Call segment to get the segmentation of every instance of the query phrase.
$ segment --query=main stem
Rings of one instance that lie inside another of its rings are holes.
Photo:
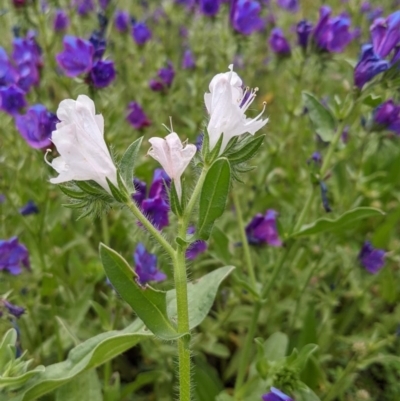
[[[189,333],[189,315],[188,306],[187,283],[187,278],[185,258],[185,249],[180,245],[178,245],[174,262],[174,274],[176,293],[178,324],[178,333]],[[178,340],[179,375],[179,401],[191,401],[191,392],[190,367],[191,363],[190,356],[190,339],[185,336]],[[181,236],[183,231],[181,228],[180,232]],[[181,227],[183,229],[183,223]]]

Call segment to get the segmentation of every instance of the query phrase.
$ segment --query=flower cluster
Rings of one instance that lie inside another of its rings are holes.
[[[158,70],[157,78],[154,78],[149,81],[149,85],[150,89],[156,92],[161,92],[167,90],[172,85],[175,75],[175,71],[172,63],[169,61],[167,64],[167,66],[162,68]]]
[[[20,244],[17,237],[13,237],[8,240],[0,240],[0,271],[5,270],[13,275],[17,275],[21,273],[23,268],[30,269],[29,254],[27,248],[22,244]]]
[[[279,234],[277,230],[276,223],[277,212],[269,208],[264,215],[260,213],[255,216],[245,229],[248,242],[253,245],[258,245],[267,244],[271,246],[279,247],[282,246],[282,242],[279,237]]]
[[[376,76],[387,70],[394,65],[400,60],[400,30],[400,11],[397,11],[385,18],[378,18],[374,20],[370,28],[371,38],[371,43],[363,45],[359,59],[354,71],[354,79],[355,85],[361,89],[364,85],[370,81]]]
[[[159,281],[164,281],[167,277],[165,274],[157,269],[157,259],[156,255],[152,254],[147,251],[143,243],[138,243],[135,251],[133,256],[135,265],[135,271],[138,276],[138,281],[140,285],[144,285],[150,281],[161,282]]]

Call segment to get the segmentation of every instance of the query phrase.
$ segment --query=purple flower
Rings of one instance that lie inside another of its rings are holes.
[[[164,227],[169,225],[169,216],[168,214],[170,209],[167,188],[169,188],[171,181],[170,179],[163,169],[155,169],[152,183],[150,187],[149,195],[146,199],[146,184],[135,178],[134,183],[136,191],[133,197],[139,207],[146,215],[149,219],[158,229],[162,230]]]
[[[93,45],[94,49],[93,59],[96,60],[100,60],[103,56],[105,52],[107,43],[101,31],[94,31],[91,35],[89,39],[89,42]]]
[[[70,22],[68,16],[65,11],[61,9],[57,9],[54,18],[53,23],[53,27],[56,32],[61,32],[65,31],[68,27]]]
[[[40,149],[48,147],[51,145],[51,135],[53,130],[54,132],[58,120],[55,114],[48,111],[44,105],[37,104],[28,108],[26,115],[17,115],[15,119],[16,126],[21,135],[32,148]]]
[[[4,306],[8,311],[9,313],[17,318],[18,318],[23,314],[25,313],[25,308],[21,307],[18,306],[11,303],[6,300],[2,300],[2,302]]]
[[[106,10],[110,2],[110,0],[98,0],[100,7],[102,10]]]
[[[0,86],[6,86],[17,83],[18,79],[19,79],[19,75],[15,68],[14,68],[10,62],[7,54],[5,50],[4,49],[0,47]]]
[[[11,115],[16,115],[22,108],[26,106],[25,93],[19,88],[15,85],[11,85],[6,87],[0,87],[0,109],[6,112]]]
[[[94,48],[91,42],[74,36],[66,35],[63,41],[64,51],[56,55],[56,61],[68,77],[75,77],[83,73],[89,72],[92,68],[93,64]]]
[[[238,32],[245,35],[250,35],[254,32],[263,29],[265,24],[263,20],[259,17],[261,10],[261,6],[257,1],[251,0],[233,0],[231,6],[230,17],[231,23],[234,29]]]
[[[165,86],[169,87],[171,86],[175,75],[175,71],[173,66],[171,62],[167,62],[167,67],[161,68],[158,73],[158,76],[164,84]]]
[[[186,49],[184,52],[182,62],[182,68],[185,69],[194,69],[196,66],[195,60],[192,52],[190,49]]]
[[[373,46],[368,44],[362,46],[361,54],[358,63],[355,68],[354,73],[354,81],[356,86],[361,89],[365,84],[371,80],[377,75],[387,70],[390,65],[388,61],[382,59],[374,53]]]
[[[299,1],[297,0],[278,0],[278,6],[290,12],[294,13],[298,11],[299,9]]]
[[[321,166],[322,162],[322,156],[320,152],[316,151],[311,156],[307,161],[307,162],[309,165],[312,161],[315,165],[320,166]]]
[[[142,243],[138,243],[134,255],[135,271],[138,276],[138,281],[140,285],[143,285],[150,281],[154,281],[159,282],[164,280],[168,277],[165,274],[157,269],[157,259],[156,255],[152,254],[147,251]]]
[[[320,9],[320,18],[314,30],[313,36],[316,44],[319,50],[338,53],[343,51],[346,46],[354,39],[354,32],[349,32],[351,20],[347,15],[341,15],[337,17],[331,18],[331,9],[327,6],[322,6]]]
[[[200,11],[205,15],[211,17],[215,16],[219,11],[220,7],[220,0],[201,0],[199,1],[200,5]]]
[[[270,392],[262,396],[262,401],[293,401],[291,398],[279,390],[273,387],[271,387]]]
[[[127,109],[128,113],[126,118],[129,123],[136,129],[141,129],[151,124],[150,120],[148,119],[141,106],[136,102],[130,102],[128,105]]]
[[[27,215],[35,214],[39,213],[39,210],[36,204],[31,200],[29,200],[26,204],[19,209],[20,214],[24,216],[29,216]]]
[[[171,62],[169,61],[166,67],[159,69],[158,74],[158,79],[151,79],[149,82],[149,87],[154,91],[162,91],[171,86],[175,75],[175,71],[173,66]]]
[[[132,36],[136,43],[141,46],[151,39],[152,35],[150,30],[144,22],[138,22],[133,25],[132,32]]]
[[[6,199],[6,196],[4,194],[0,194],[0,205],[4,203]]]
[[[247,226],[246,229],[246,235],[249,243],[253,245],[257,245],[266,244],[273,246],[278,247],[282,246],[282,241],[280,240],[276,225],[276,218],[277,214],[276,210],[268,209],[265,215],[257,214]]]
[[[296,30],[298,41],[299,46],[305,49],[307,48],[308,44],[309,37],[312,31],[313,27],[312,23],[306,20],[301,20],[297,25]]]
[[[22,64],[29,63],[38,67],[42,65],[42,61],[41,54],[42,52],[40,47],[37,43],[35,38],[35,34],[33,31],[29,31],[25,38],[13,38],[13,49],[12,58],[16,65]]]
[[[8,240],[0,240],[0,270],[6,270],[12,274],[17,275],[21,273],[23,267],[29,269],[30,267],[28,250],[25,246],[19,243],[17,237],[13,237]]]
[[[365,1],[361,4],[360,9],[361,13],[366,13],[370,12],[372,8],[370,3],[369,1]]]
[[[92,11],[94,10],[94,5],[93,0],[72,0],[72,6],[75,7],[79,15],[84,16],[88,14]]]
[[[128,30],[130,21],[130,17],[128,12],[123,10],[117,10],[115,14],[114,21],[115,28],[120,32],[124,32]]]
[[[109,60],[100,60],[96,61],[90,73],[91,80],[96,88],[103,88],[109,86],[116,77],[116,73],[113,61]]]
[[[400,37],[400,10],[390,15],[386,19],[382,18],[379,18],[374,21],[370,28],[373,46],[375,53],[382,58],[386,57],[395,47],[399,43]]]
[[[193,260],[196,259],[199,254],[204,253],[207,249],[207,243],[202,240],[198,240],[189,245],[189,246],[186,251],[185,257],[189,260]],[[195,228],[193,227],[189,227],[187,231],[187,234],[194,234],[195,232]]]
[[[381,17],[383,13],[383,8],[381,7],[376,7],[368,13],[367,18],[370,21],[374,21],[375,19]]]
[[[385,262],[384,258],[386,251],[379,249],[374,249],[372,245],[369,241],[365,241],[359,254],[358,258],[363,267],[370,273],[375,274],[384,266]]]
[[[282,30],[279,28],[273,28],[269,39],[269,43],[273,52],[279,55],[285,56],[290,55],[291,51],[289,42],[287,40],[284,35]]]
[[[378,126],[378,129],[384,129],[393,132],[400,136],[400,105],[394,104],[393,100],[390,99],[379,106],[374,110],[373,115],[373,119],[374,123]]]

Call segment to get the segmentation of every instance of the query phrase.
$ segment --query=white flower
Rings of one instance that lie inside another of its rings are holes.
[[[230,72],[218,74],[211,80],[209,87],[210,92],[204,95],[205,104],[210,117],[207,129],[210,141],[210,150],[214,147],[223,133],[224,135],[220,152],[221,154],[232,137],[241,135],[248,132],[253,135],[267,123],[269,119],[260,119],[265,109],[265,104],[261,113],[256,117],[252,119],[246,117],[245,113],[254,100],[258,89],[251,90],[247,89],[243,92],[242,85],[242,81],[238,75],[233,71],[233,65],[229,65]]]
[[[117,187],[117,171],[104,140],[104,120],[102,114],[96,115],[93,101],[88,97],[84,95],[79,95],[77,100],[67,99],[62,101],[59,106],[57,112],[57,116],[60,121],[56,126],[56,130],[52,132],[52,141],[56,147],[60,156],[56,158],[49,164],[59,173],[59,177],[51,178],[50,182],[56,184],[74,180],[78,181],[93,180],[103,187],[106,191],[110,192],[106,177]]]
[[[184,147],[176,132],[172,132],[165,137],[165,139],[157,137],[150,138],[149,141],[152,146],[148,152],[149,155],[159,162],[166,172],[169,177],[174,180],[175,186],[179,199],[181,199],[182,191],[180,178],[184,171],[195,154],[197,150],[195,145],[191,144],[188,144]]]

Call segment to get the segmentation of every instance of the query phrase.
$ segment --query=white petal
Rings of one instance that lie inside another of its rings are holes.
[[[159,162],[166,172],[171,179],[173,178],[173,170],[171,164],[168,147],[165,139],[157,137],[153,137],[148,140],[152,146],[148,152],[149,155]]]

